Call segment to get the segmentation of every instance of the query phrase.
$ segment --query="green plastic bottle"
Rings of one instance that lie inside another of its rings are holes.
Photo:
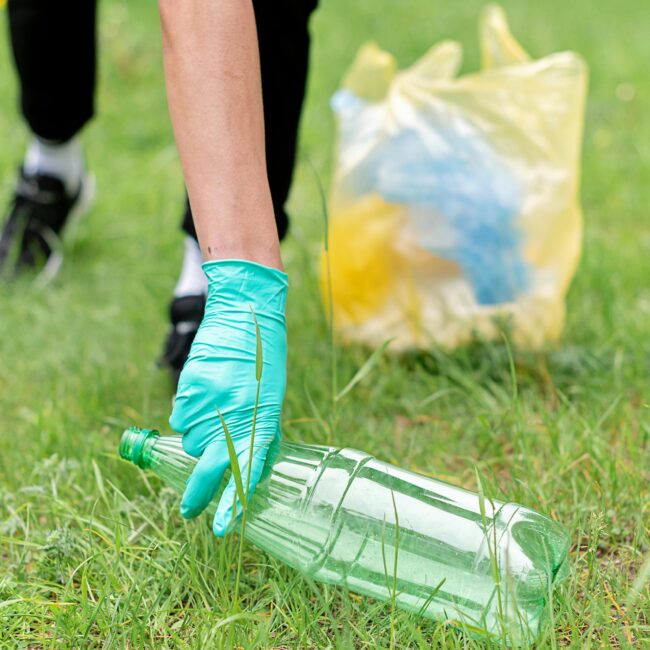
[[[451,622],[473,633],[498,635],[514,646],[534,639],[547,609],[552,588],[565,572],[569,538],[561,526],[549,518],[517,504],[486,501],[467,490],[381,462],[367,454],[353,449],[280,442],[269,453],[265,472],[250,502],[245,538],[278,559],[317,580],[339,585],[355,592],[386,601],[394,597],[398,606],[437,620]],[[169,485],[181,492],[196,460],[183,451],[180,436],[159,436],[157,431],[132,428],[123,432],[119,455],[145,469],[152,470]]]

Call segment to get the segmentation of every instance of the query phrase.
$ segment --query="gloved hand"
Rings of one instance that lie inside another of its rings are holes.
[[[257,385],[256,374],[257,340],[253,309],[261,332],[263,365],[253,447],[249,495],[253,491],[261,475],[269,446],[280,433],[279,423],[286,382],[286,340],[285,307],[288,282],[286,274],[278,270],[243,260],[222,260],[203,263],[203,268],[208,280],[208,294],[204,317],[192,346],[189,357],[180,375],[177,394],[170,420],[171,428],[183,435],[183,448],[188,454],[200,458],[187,483],[181,504],[181,515],[186,518],[193,518],[203,511],[217,492],[225,471],[230,465],[227,443],[218,410],[222,415],[234,444],[245,490],[247,478]],[[214,519],[213,530],[216,535],[223,536],[231,523],[236,487],[232,476],[221,498]],[[238,515],[242,505],[237,502]]]

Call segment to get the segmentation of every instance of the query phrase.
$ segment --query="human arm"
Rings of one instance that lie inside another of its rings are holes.
[[[245,484],[253,490],[261,473],[268,447],[277,436],[286,377],[286,331],[284,317],[287,283],[281,264],[278,238],[266,171],[259,59],[254,16],[250,0],[159,0],[162,27],[166,85],[171,116],[208,279],[208,296],[204,318],[182,372],[170,425],[182,435],[185,451],[200,458],[182,499],[181,510],[184,517],[197,516],[214,496],[229,462],[226,440],[219,413],[224,417],[232,438]],[[231,478],[215,515],[214,533],[224,535],[232,518],[235,486]],[[256,319],[259,325],[263,354],[263,373],[258,397],[256,375]]]
[[[276,268],[282,269],[278,238],[266,169],[259,52],[253,7],[250,0],[159,0],[163,40],[163,50],[168,101],[177,145],[184,173],[199,241],[205,260],[246,259]]]

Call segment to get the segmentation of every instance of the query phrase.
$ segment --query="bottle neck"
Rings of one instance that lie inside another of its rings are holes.
[[[150,469],[152,457],[151,451],[156,441],[159,437],[158,431],[150,429],[140,429],[136,427],[131,427],[123,432],[119,447],[119,452],[121,457],[137,465],[142,469]]]

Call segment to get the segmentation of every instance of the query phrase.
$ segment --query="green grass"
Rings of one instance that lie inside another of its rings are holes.
[[[312,583],[247,545],[241,579],[241,619],[229,626],[236,561],[233,543],[213,539],[207,520],[185,524],[178,513],[178,498],[155,479],[119,462],[115,450],[121,429],[132,423],[165,429],[170,407],[169,381],[154,365],[166,327],[166,309],[180,261],[182,183],[166,111],[155,2],[105,0],[102,5],[100,115],[84,135],[89,163],[98,178],[99,198],[73,241],[66,244],[66,263],[56,283],[43,293],[23,283],[0,288],[0,639],[1,647],[206,648],[216,644],[277,648],[365,648],[394,647],[479,648],[446,626],[427,622],[335,588]],[[562,344],[538,354],[514,352],[515,392],[506,345],[500,342],[459,351],[386,359],[339,402],[331,442],[365,449],[384,459],[476,489],[476,466],[488,492],[548,512],[565,524],[573,539],[570,577],[555,596],[553,619],[538,647],[650,647],[648,564],[650,541],[650,296],[648,264],[650,245],[650,130],[647,23],[639,0],[510,1],[505,3],[515,33],[534,56],[571,47],[590,63],[591,80],[584,148],[583,203],[586,217],[585,252],[568,300],[568,322]],[[407,64],[439,38],[458,37],[466,46],[465,70],[477,66],[476,21],[479,1],[402,0],[395,2],[325,0],[313,23],[313,64],[298,167],[291,205],[295,226],[283,254],[291,277],[289,375],[283,430],[288,439],[321,442],[325,436],[314,418],[306,393],[329,422],[331,395],[328,334],[315,281],[322,230],[318,192],[307,158],[328,185],[334,127],[327,101],[360,43],[373,38]],[[0,196],[7,201],[27,137],[20,125],[6,32],[0,34]],[[367,350],[340,349],[337,371],[341,389],[363,363]]]

